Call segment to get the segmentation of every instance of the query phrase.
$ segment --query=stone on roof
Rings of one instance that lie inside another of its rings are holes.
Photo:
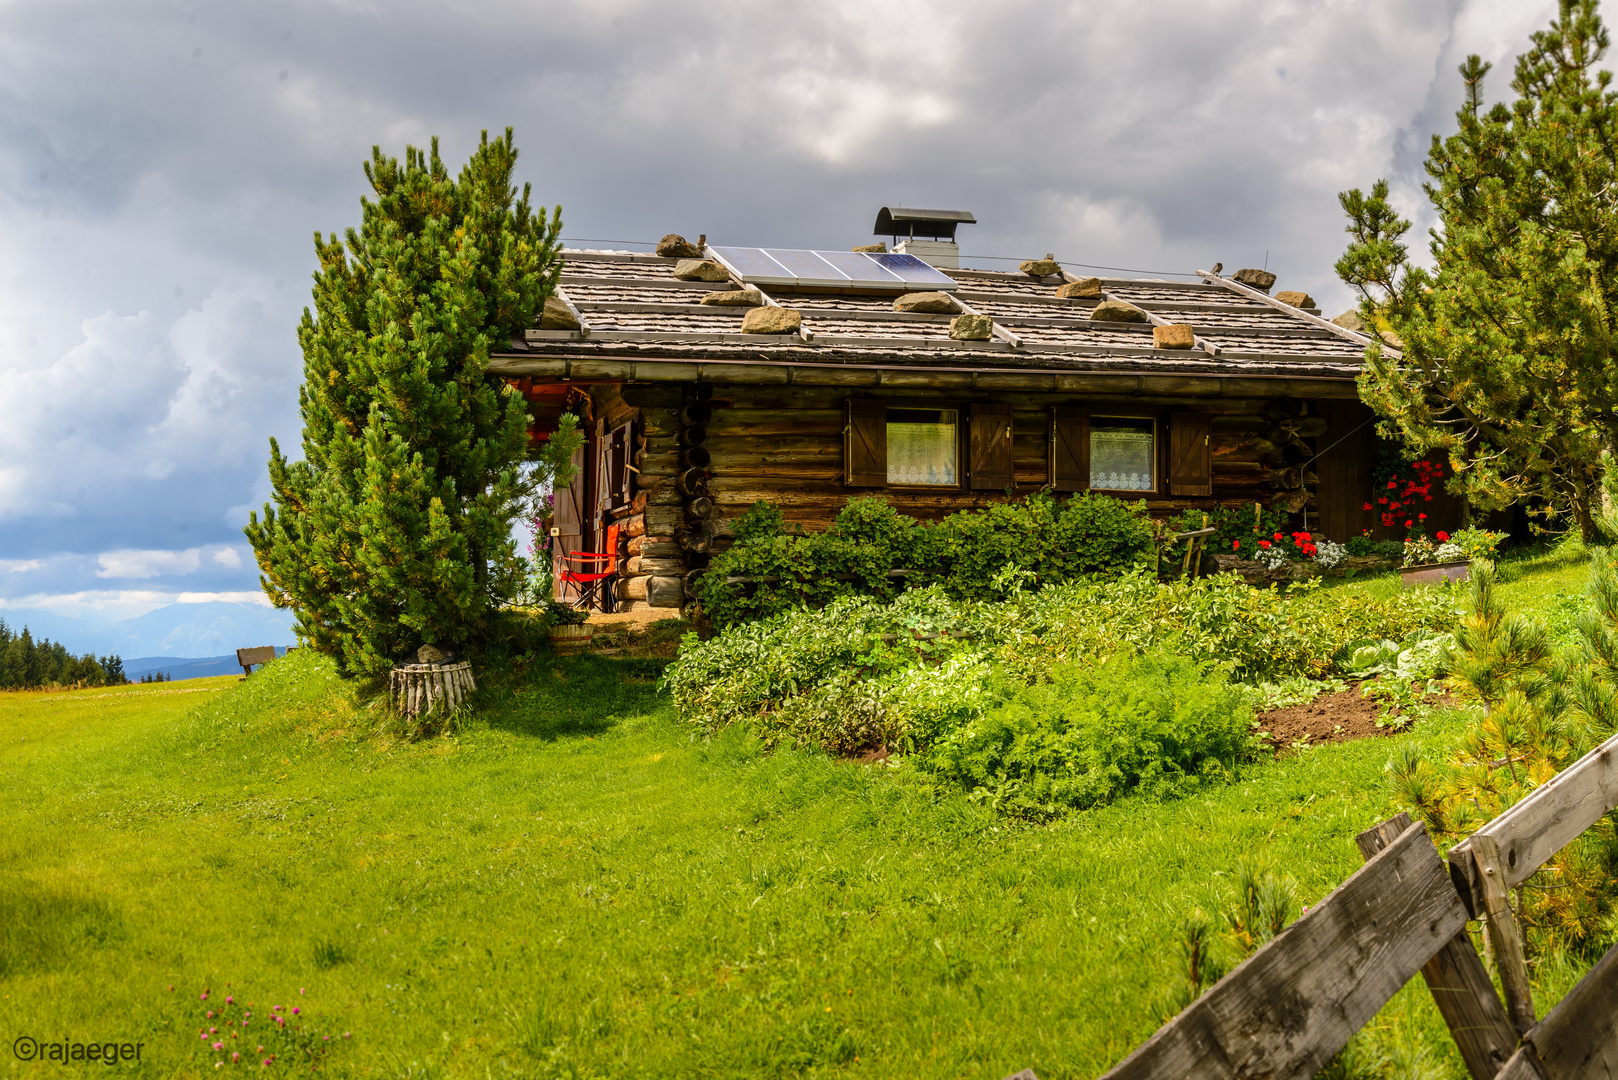
[[[1058,287],[1055,294],[1058,298],[1100,298],[1102,291],[1100,279],[1095,277],[1087,277]]]
[[[699,259],[685,259],[678,263],[673,271],[674,277],[682,280],[714,282],[728,281],[730,276],[729,271],[717,262]]]
[[[1246,268],[1237,270],[1232,279],[1237,282],[1262,291],[1268,291],[1276,282],[1276,275],[1261,269]]]
[[[553,295],[545,298],[540,321],[540,330],[579,330],[580,324],[564,301]]]
[[[954,340],[969,341],[984,341],[991,340],[993,336],[993,321],[989,316],[969,313],[956,316],[950,323],[949,337]]]
[[[698,303],[702,305],[725,306],[743,306],[754,307],[763,306],[762,292],[756,289],[744,289],[706,292]]]
[[[779,307],[758,307],[748,311],[743,320],[741,328],[741,333],[767,335],[796,333],[801,327],[802,317],[800,312],[794,309]]]
[[[667,234],[659,242],[656,248],[656,255],[666,258],[699,258],[702,253],[697,247],[689,243],[684,237],[677,234]]]
[[[1192,326],[1187,323],[1153,326],[1153,346],[1160,349],[1192,349],[1195,344],[1195,334]]]
[[[1090,319],[1094,321],[1123,322],[1148,322],[1145,312],[1131,304],[1119,301],[1108,300],[1096,305],[1090,312]]]
[[[947,314],[956,314],[960,309],[958,304],[949,294],[941,292],[913,292],[900,295],[892,302],[893,311],[904,312]]]

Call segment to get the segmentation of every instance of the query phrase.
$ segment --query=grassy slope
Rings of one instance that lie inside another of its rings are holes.
[[[820,1075],[1003,1076],[1031,1064],[1043,1079],[1099,1073],[1156,1027],[1156,995],[1175,977],[1177,926],[1193,906],[1218,907],[1237,857],[1260,852],[1294,875],[1311,902],[1359,865],[1351,836],[1393,811],[1382,779],[1392,740],[1328,747],[1255,769],[1244,783],[1165,805],[1132,800],[1043,829],[1014,828],[959,798],[936,799],[904,772],[787,752],[765,757],[739,736],[694,743],[669,715],[641,668],[588,657],[557,664],[526,691],[498,699],[486,725],[448,740],[406,746],[355,736],[363,723],[308,654],[277,664],[250,682],[0,697],[0,953],[0,1020],[16,1036],[144,1040],[143,1072],[191,1076],[215,1070],[197,1033],[200,989],[304,1006],[322,1031],[355,1033],[331,1055],[336,1071],[389,1075]],[[1390,1045],[1424,1042],[1433,1065],[1446,1054],[1427,995],[1406,990],[1380,1021]],[[1514,587],[1537,596],[1579,592],[1583,569],[1553,560],[1520,566]],[[1443,745],[1463,721],[1452,717],[1398,738]]]

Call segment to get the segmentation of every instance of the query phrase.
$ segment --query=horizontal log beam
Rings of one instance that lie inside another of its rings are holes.
[[[732,359],[661,361],[650,359],[547,358],[501,354],[490,359],[488,373],[503,377],[531,377],[537,381],[612,382],[708,381],[717,384],[831,385],[879,389],[904,385],[966,390],[1020,389],[1061,392],[1133,395],[1204,393],[1220,396],[1288,396],[1327,399],[1358,399],[1358,392],[1350,375],[1304,375],[1291,372],[1226,374],[1212,372],[1178,375],[1152,371],[1084,372],[979,367],[974,370],[914,364],[784,362]],[[1286,358],[1286,362],[1302,366],[1308,358]],[[768,347],[770,343],[748,342],[752,346]]]

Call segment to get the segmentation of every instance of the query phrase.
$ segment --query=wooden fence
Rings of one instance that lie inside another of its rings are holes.
[[[1571,1080],[1575,1078],[1618,1078],[1618,946],[1607,953],[1554,1009],[1538,1020],[1531,1000],[1521,939],[1507,899],[1509,891],[1618,804],[1618,736],[1613,737],[1441,857],[1422,825],[1401,814],[1357,837],[1366,865],[1206,992],[1108,1073],[1102,1080],[1312,1077],[1419,971],[1475,1080]],[[1471,918],[1483,919],[1507,999],[1503,1005],[1466,928]]]

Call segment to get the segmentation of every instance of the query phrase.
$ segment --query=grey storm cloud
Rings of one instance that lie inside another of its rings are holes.
[[[1494,93],[1504,93],[1511,58],[1552,15],[1552,0],[1163,0],[1126,4],[851,2],[678,5],[630,0],[578,3],[258,3],[20,0],[0,8],[0,571],[0,602],[111,590],[254,590],[257,578],[238,530],[266,494],[267,437],[297,445],[298,320],[314,265],[310,234],[356,225],[370,147],[397,154],[438,134],[452,167],[465,159],[480,131],[514,127],[537,202],[563,205],[567,237],[647,242],[671,230],[737,244],[839,247],[867,241],[877,207],[896,203],[970,208],[981,222],[962,231],[963,250],[978,258],[1056,254],[1066,262],[1170,272],[1261,263],[1338,311],[1352,301],[1330,270],[1344,243],[1336,192],[1386,175],[1418,214],[1420,166],[1431,133],[1448,130],[1460,91],[1454,68],[1470,50],[1500,63]]]

